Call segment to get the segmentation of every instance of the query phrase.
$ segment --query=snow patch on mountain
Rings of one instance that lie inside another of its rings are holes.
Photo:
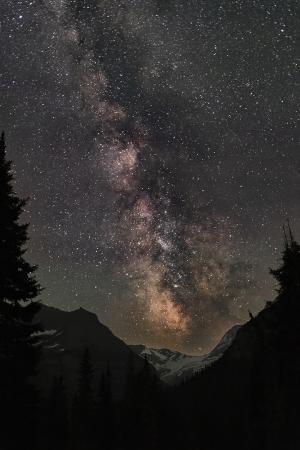
[[[196,374],[212,364],[219,359],[230,346],[235,338],[240,325],[236,325],[229,330],[223,337],[217,346],[207,355],[193,356],[170,350],[165,348],[159,349],[151,348],[141,345],[131,345],[132,350],[140,356],[147,359],[152,364],[159,374],[160,378],[164,381],[171,384],[177,383]]]

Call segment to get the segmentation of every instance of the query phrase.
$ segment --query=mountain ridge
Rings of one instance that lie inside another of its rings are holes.
[[[300,345],[300,304],[298,295],[294,297],[279,297],[274,302],[267,302],[266,307],[242,326],[238,331],[232,344],[218,361],[189,380],[177,392],[176,401],[169,397],[172,414],[171,422],[178,426],[183,419],[182,410],[187,412],[184,418],[189,424],[189,443],[184,443],[191,448],[200,439],[212,450],[223,448],[238,448],[243,450],[260,449],[284,449],[295,450],[300,448],[300,432],[298,424],[300,397],[299,381],[300,375],[299,349]],[[201,437],[197,429],[198,423],[203,423]],[[218,434],[215,433],[215,423],[218,423]],[[235,433],[228,433],[232,428]]]
[[[99,377],[107,369],[108,361],[116,384],[119,384],[118,378],[124,381],[127,375],[127,367],[130,354],[133,353],[137,370],[141,369],[146,358],[157,373],[160,379],[167,384],[176,384],[193,376],[218,360],[232,343],[240,326],[236,325],[227,331],[218,344],[208,354],[196,356],[186,354],[166,348],[155,349],[141,344],[129,345],[113,334],[109,327],[101,323],[96,314],[82,307],[68,312],[55,307],[42,304],[35,320],[41,323],[44,329],[40,336],[40,343],[43,349],[38,378],[41,385],[46,387],[56,375],[63,374],[73,391],[76,386],[76,377],[82,355],[85,348],[89,348],[95,367],[95,377]],[[120,386],[116,389],[119,393],[124,389]]]

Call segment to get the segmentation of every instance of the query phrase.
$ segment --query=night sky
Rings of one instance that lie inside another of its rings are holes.
[[[0,3],[1,38],[0,53],[0,127],[6,130],[8,154],[14,161],[17,194],[30,197],[24,218],[31,223],[28,258],[39,265],[38,278],[45,289],[41,296],[45,303],[68,310],[82,306],[97,313],[100,320],[125,341],[200,353],[208,351],[229,327],[246,319],[250,310],[255,313],[274,296],[275,282],[269,274],[269,266],[277,266],[282,244],[282,225],[288,216],[296,235],[300,239],[300,161],[298,116],[297,53],[296,35],[299,28],[299,2],[295,0],[31,0],[7,0]]]

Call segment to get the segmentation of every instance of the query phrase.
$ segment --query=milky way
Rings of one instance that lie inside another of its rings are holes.
[[[31,225],[30,259],[39,264],[39,278],[44,287],[43,298],[45,302],[67,309],[83,306],[94,311],[119,336],[130,342],[175,348],[195,353],[207,351],[230,326],[247,318],[248,310],[256,312],[273,296],[274,284],[267,272],[279,256],[281,241],[281,224],[289,216],[297,234],[300,230],[299,198],[300,192],[298,133],[296,35],[299,24],[299,6],[297,1],[233,1],[45,0],[41,1],[8,1],[1,7],[1,126],[6,130],[9,156],[14,160],[18,193],[32,197],[25,214]]]

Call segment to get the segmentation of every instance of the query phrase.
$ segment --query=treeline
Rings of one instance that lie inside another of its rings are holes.
[[[97,381],[95,377],[93,365],[89,350],[85,348],[78,372],[78,387],[72,398],[67,395],[67,388],[63,376],[56,377],[48,396],[40,400],[40,419],[38,427],[39,431],[38,441],[41,447],[46,450],[95,450],[100,448],[105,450],[152,449],[158,448],[158,415],[161,391],[161,386],[154,371],[146,360],[142,369],[137,372],[134,368],[131,354],[129,354],[127,379],[124,393],[121,399],[115,399],[112,390],[112,384],[109,363],[106,370]]]

